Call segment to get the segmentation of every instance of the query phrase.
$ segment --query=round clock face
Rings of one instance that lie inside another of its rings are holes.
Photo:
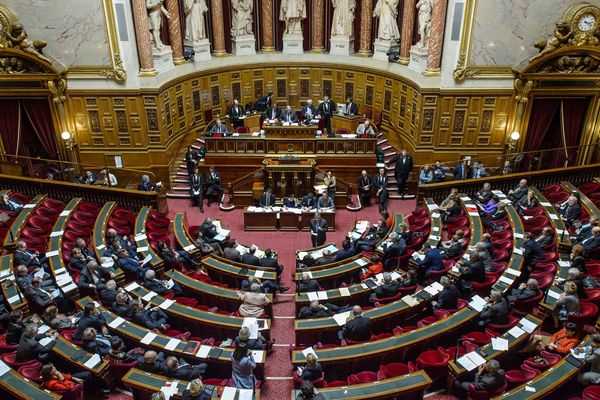
[[[589,31],[593,29],[596,23],[596,19],[594,15],[590,14],[585,14],[579,18],[577,25],[580,30],[584,32],[585,32]]]

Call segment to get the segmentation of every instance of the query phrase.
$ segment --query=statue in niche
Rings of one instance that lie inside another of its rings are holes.
[[[332,4],[334,8],[332,25],[331,30],[331,36],[352,36],[353,32],[353,23],[355,16],[356,0],[333,0]]]
[[[208,10],[206,0],[184,0],[184,10],[186,22],[185,41],[191,43],[197,43],[203,39],[207,38],[204,15]]]
[[[51,60],[46,57],[42,54],[42,49],[48,44],[42,40],[35,40],[33,41],[29,39],[21,23],[15,21],[11,25],[9,30],[7,30],[6,35],[7,39],[11,42],[11,47],[19,49],[46,61],[51,64]]]
[[[165,15],[169,20],[171,17],[170,13],[165,9],[163,4],[165,0],[146,0],[146,6],[148,14],[148,21],[154,47],[159,50],[163,48],[164,46],[160,37],[160,32],[162,24],[162,15]]]
[[[305,0],[282,0],[280,11],[279,21],[285,21],[285,34],[302,34],[301,25],[301,21],[307,17],[306,10],[306,4]]]
[[[379,18],[379,25],[377,38],[383,40],[397,40],[400,38],[400,34],[397,22],[399,0],[378,0],[373,12],[373,17]]]
[[[529,60],[533,61],[541,57],[546,54],[550,53],[567,44],[573,33],[570,29],[568,21],[559,21],[556,26],[553,36],[548,41],[543,40],[538,42],[533,45],[540,50],[540,52]]]
[[[422,48],[426,48],[428,44],[432,14],[432,0],[419,0],[416,6],[418,10],[418,15],[419,29],[420,39],[416,46]]]
[[[246,35],[253,35],[252,24],[253,0],[232,0],[231,4],[233,9],[232,22],[232,31],[231,33],[233,37],[241,36]]]

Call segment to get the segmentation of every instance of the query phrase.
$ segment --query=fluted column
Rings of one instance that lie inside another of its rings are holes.
[[[324,53],[324,8],[325,10],[324,0],[313,0],[313,17],[312,21],[313,29],[313,35],[312,46],[311,51],[317,53]]]
[[[132,0],[132,7],[136,36],[136,41],[140,66],[140,75],[156,75],[152,53],[152,49],[150,31],[149,27],[145,0]]]
[[[365,0],[361,2],[361,21],[360,40],[360,44],[359,48],[358,55],[363,56],[367,56],[371,55],[371,49],[372,37],[371,33],[372,29],[372,24],[373,0]]]
[[[220,57],[226,55],[225,41],[225,37],[223,21],[223,13],[222,0],[211,0],[211,10],[212,24],[213,38],[214,54],[216,57]]]
[[[261,0],[261,11],[262,43],[261,47],[263,52],[272,52],[276,49],[274,48],[273,31],[273,0]]]
[[[410,54],[409,52],[412,45],[412,41],[414,30],[414,24],[416,9],[416,0],[405,0],[404,4],[402,21],[402,25],[399,62],[404,65],[408,65],[410,60]]]
[[[426,74],[434,74],[439,73],[441,65],[441,59],[446,16],[447,6],[448,0],[435,0],[434,7],[433,5],[430,33],[428,43],[428,48],[429,54],[427,62],[427,67],[425,71]]]
[[[181,33],[179,7],[178,0],[166,0],[166,6],[167,10],[171,16],[168,21],[169,35],[171,46],[173,62],[176,64],[181,64],[185,62],[183,55],[183,43]]]

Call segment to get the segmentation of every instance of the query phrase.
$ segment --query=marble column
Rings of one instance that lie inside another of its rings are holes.
[[[224,26],[222,22],[224,19],[223,13],[222,0],[211,0],[210,4],[212,23],[213,38],[214,54],[217,57],[221,57],[226,55]]]
[[[155,75],[156,73],[154,65],[149,24],[147,19],[146,0],[132,0],[132,7],[136,36],[136,41],[140,66],[140,75]]]
[[[414,24],[416,9],[416,0],[405,0],[403,10],[401,38],[399,64],[408,65],[410,60],[410,54],[409,52],[411,47],[414,30]]]
[[[428,48],[429,54],[427,62],[427,68],[424,73],[427,74],[436,74],[440,72],[443,41],[448,0],[435,0],[433,6],[432,15],[429,38],[428,41]]]
[[[372,24],[373,0],[363,0],[361,3],[361,16],[360,43],[359,50],[357,54],[360,56],[364,56],[366,57],[371,55],[371,49],[372,37],[371,33],[372,29]]]
[[[183,43],[182,39],[179,12],[179,4],[178,0],[166,0],[166,7],[171,16],[168,20],[169,35],[170,43],[171,41],[172,56],[174,64],[181,64],[185,62],[183,55]]]
[[[261,48],[263,52],[274,52],[275,50],[274,46],[273,31],[273,0],[261,0],[261,10],[262,44]]]
[[[324,9],[325,9],[324,0],[313,0],[313,13],[312,20],[313,36],[311,52],[318,53],[324,53]]]

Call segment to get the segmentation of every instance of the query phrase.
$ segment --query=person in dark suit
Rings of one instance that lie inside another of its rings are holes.
[[[287,105],[285,111],[284,109],[281,113],[281,121],[284,122],[289,123],[293,123],[297,122],[297,118],[296,113],[291,107],[290,105]]]
[[[83,334],[83,343],[82,348],[86,351],[93,354],[98,354],[102,359],[110,353],[110,345],[103,341],[97,340],[97,333],[95,329],[90,327],[85,330]]]
[[[262,207],[273,207],[275,204],[276,199],[274,195],[272,193],[270,188],[268,188],[261,196],[260,200],[259,201],[259,205]]]
[[[23,312],[20,310],[14,310],[10,312],[8,320],[6,327],[5,338],[5,342],[9,345],[18,345],[18,344],[25,329],[28,324],[32,323],[36,324],[39,323],[39,319],[36,314],[32,316],[25,320],[23,317]]]
[[[489,215],[485,215],[482,219],[482,224],[487,228],[493,227],[495,221],[499,221],[505,219],[507,215],[506,205],[501,202],[497,204],[497,209]]]
[[[336,261],[336,257],[334,253],[333,255],[328,249],[324,249],[322,253],[323,254],[321,257],[317,258],[314,265],[324,265],[332,263]]]
[[[94,172],[89,170],[85,174],[83,183],[89,185],[95,185],[97,181],[101,180],[100,179],[98,175]]]
[[[188,252],[184,250],[175,250],[170,248],[167,243],[163,241],[159,241],[157,245],[159,252],[159,256],[164,260],[171,266],[173,266],[177,263],[182,263],[186,269],[191,270],[195,270],[198,268],[199,264],[193,260]]]
[[[115,280],[111,279],[112,280],[107,281],[104,289],[100,290],[100,300],[102,304],[106,307],[111,307],[116,300],[117,293],[118,293],[117,289],[117,285]]]
[[[317,200],[317,208],[320,209],[325,208],[334,209],[335,205],[333,200],[327,193],[323,193],[321,197]]]
[[[337,112],[337,108],[335,103],[330,99],[328,95],[325,95],[323,101],[319,104],[318,109],[318,114],[324,118],[324,125],[327,131],[327,136],[331,137],[335,136],[335,132],[333,132],[331,124],[332,119],[333,115]]]
[[[475,196],[475,200],[481,205],[487,204],[491,199],[493,195],[491,188],[491,184],[487,182],[485,184],[484,182],[482,189],[477,192]]]
[[[593,227],[591,232],[591,236],[581,242],[581,244],[583,247],[586,255],[593,250],[599,247],[600,245],[600,227],[595,226],[597,227]]]
[[[198,205],[201,213],[204,213],[204,207],[203,209],[204,199],[204,176],[200,173],[198,168],[195,168],[193,172],[189,177],[190,189],[190,195],[192,202]]]
[[[220,205],[222,203],[223,193],[224,193],[222,184],[221,179],[220,173],[215,171],[215,167],[211,166],[208,173],[206,177],[207,187],[206,193],[208,198],[208,205],[210,208],[211,204],[211,195],[216,192],[218,195]]]
[[[355,253],[355,245],[349,240],[345,239],[342,243],[342,249],[339,250],[335,255],[335,260],[333,261],[339,261],[352,257]]]
[[[470,178],[470,175],[471,169],[469,165],[469,160],[465,159],[457,165],[454,170],[454,180],[464,180]]]
[[[141,181],[140,182],[137,187],[138,192],[139,191],[144,191],[148,192],[153,191],[159,191],[162,186],[160,182],[155,184],[151,182],[149,176],[147,175],[142,175]]]
[[[517,301],[522,301],[527,300],[533,298],[540,293],[538,286],[537,279],[529,278],[526,283],[522,283],[518,288],[512,289],[511,293],[507,296],[508,304],[513,305]]]
[[[105,288],[107,281],[114,278],[115,274],[99,266],[95,260],[92,260],[87,263],[86,267],[81,271],[77,285],[81,289],[87,289],[95,291],[93,292],[99,291]]]
[[[570,237],[572,241],[577,244],[581,244],[581,242],[591,236],[591,231],[593,227],[597,225],[596,217],[592,216],[588,222],[584,224],[581,221],[577,220],[573,222],[572,226],[575,227],[574,235]]]
[[[52,357],[52,349],[55,344],[55,340],[59,333],[54,333],[52,336],[53,340],[45,346],[40,344],[38,341],[48,335],[42,334],[38,334],[38,326],[35,324],[28,324],[25,329],[20,339],[16,352],[15,361],[21,363],[33,360],[37,360],[43,363],[51,361]]]
[[[519,183],[515,188],[515,189],[510,190],[507,197],[510,200],[514,203],[517,204],[522,198],[526,196],[529,190],[527,180],[525,179],[521,179]]]
[[[307,195],[302,198],[301,205],[302,208],[312,209],[316,207],[316,200],[313,193],[309,192]]]
[[[379,172],[374,179],[374,183],[376,191],[377,202],[379,205],[379,211],[381,212],[387,210],[387,203],[389,198],[388,187],[388,178],[385,171],[385,168],[379,168]]]
[[[242,255],[241,258],[241,263],[250,265],[259,266],[260,264],[260,259],[255,255],[257,248],[255,245],[251,245],[248,252]]]
[[[567,226],[571,226],[575,220],[579,218],[581,214],[581,210],[576,196],[570,195],[567,202],[557,207],[557,209],[560,215],[567,225]]]
[[[372,322],[370,318],[364,317],[361,307],[356,305],[352,309],[351,315],[346,323],[338,333],[338,337],[340,341],[345,340],[350,340],[359,342],[368,341],[371,337]]]
[[[22,292],[26,293],[35,277],[35,272],[30,273],[25,265],[17,265],[15,273],[16,278],[15,281]],[[57,287],[54,281],[49,274],[45,273],[42,278],[41,288],[48,291],[52,291],[58,288]]]
[[[452,236],[451,240],[444,243],[443,242],[444,252],[443,258],[447,259],[451,259],[457,257],[463,253],[463,247],[459,242],[459,238],[456,234]]]
[[[184,293],[181,287],[178,282],[173,282],[173,286],[170,288],[167,287],[167,281],[164,281],[157,278],[156,271],[152,269],[150,269],[145,272],[143,281],[142,285],[149,290],[153,291],[158,294],[162,296],[174,295],[175,296],[180,296]]]
[[[534,267],[537,261],[542,261],[545,257],[544,252],[542,246],[536,241],[532,239],[532,234],[527,231],[524,235],[524,240],[523,251],[524,263],[526,267],[530,268],[530,269]]]
[[[460,297],[460,293],[458,289],[447,276],[442,276],[440,279],[440,283],[443,287],[442,291],[438,295],[437,301],[432,301],[431,303],[433,309],[456,310],[458,306],[458,298]]]
[[[538,205],[537,199],[535,198],[535,194],[532,190],[528,190],[527,195],[522,197],[518,204],[517,203],[519,215],[523,216],[524,215],[524,211],[529,210],[530,210],[537,207]]]
[[[77,329],[73,335],[73,339],[77,341],[82,340],[83,334],[86,328],[92,327],[97,331],[101,331],[103,335],[108,335],[109,333],[105,318],[98,310],[93,302],[87,303],[84,307],[83,314],[79,320],[77,324]]]
[[[269,121],[273,121],[276,123],[280,122],[282,113],[280,109],[275,105],[272,105],[274,106],[268,108],[265,113],[264,115],[264,119]]]
[[[360,198],[361,206],[362,207],[370,206],[372,189],[373,186],[371,177],[368,175],[366,170],[363,170],[360,177],[358,179],[358,193]]]
[[[48,262],[45,256],[40,255],[38,251],[28,251],[26,242],[19,240],[16,245],[16,250],[13,256],[13,265],[24,265],[31,271],[42,268],[48,270]]]
[[[151,373],[158,374],[162,374],[165,368],[164,354],[162,352],[158,353],[150,350],[145,352],[143,356],[138,359],[137,367],[142,370]]]
[[[358,106],[355,102],[354,104],[352,97],[348,97],[345,104],[344,109],[344,114],[349,115],[356,115],[358,112]]]
[[[486,233],[482,235],[482,244],[484,249],[488,252],[490,259],[494,259],[495,257],[494,249],[492,240],[492,236],[488,233]]]
[[[184,158],[189,177],[190,176],[191,176],[196,168],[200,159],[200,158],[197,151],[190,145],[188,148]]]
[[[82,238],[77,238],[76,242],[76,246],[73,249],[78,248],[86,259],[87,261],[91,261],[93,260],[98,261],[94,252],[89,249],[87,244],[85,240]]]
[[[298,198],[297,200],[295,196],[293,193],[288,197],[285,197],[283,200],[283,206],[286,208],[298,208],[299,204]]]
[[[242,105],[240,105],[238,99],[234,99],[233,101],[233,105],[231,107],[229,111],[229,117],[232,122],[233,127],[236,128],[244,126],[244,118],[240,118],[244,116],[244,109]]]
[[[493,289],[490,294],[489,298],[486,298],[488,304],[484,307],[479,316],[480,319],[478,325],[482,328],[486,326],[491,322],[500,325],[506,324],[509,322],[508,317],[510,309],[501,292],[497,290]]]
[[[554,233],[551,226],[547,226],[543,228],[541,235],[534,239],[536,241],[544,248],[551,245],[554,241]]]
[[[327,222],[325,219],[322,219],[320,213],[316,212],[314,218],[310,220],[310,226],[311,242],[313,247],[317,247],[322,245],[326,242]]]
[[[319,300],[314,300],[310,302],[309,306],[305,306],[300,309],[298,316],[299,320],[300,319],[323,318],[330,317],[338,312],[339,307],[335,305],[327,303],[323,304],[319,304]]]
[[[319,393],[312,382],[304,379],[300,386],[300,392],[296,398],[296,400],[325,400],[324,394]]]
[[[274,294],[278,292],[283,293],[291,288],[289,287],[284,287],[270,280],[265,280],[261,281],[260,279],[253,276],[248,276],[247,279],[242,280],[240,288],[243,291],[249,292],[253,283],[256,283],[260,285],[260,293],[272,293]]]
[[[143,277],[144,273],[152,267],[140,265],[141,261],[131,257],[125,249],[120,249],[117,253],[118,258],[116,264],[124,270],[130,273],[135,274],[139,277]]]
[[[176,357],[170,356],[166,360],[164,374],[171,378],[178,380],[191,381],[202,377],[206,371],[207,367],[207,364],[203,363],[197,365],[193,365],[186,363],[180,363]]]
[[[207,217],[198,229],[198,235],[202,237],[205,241],[209,242],[215,241],[215,237],[218,235],[217,228],[213,223],[212,218]]]
[[[387,164],[388,166],[395,162],[395,178],[397,182],[398,186],[398,192],[404,199],[404,194],[406,190],[406,187],[409,176],[413,169],[413,161],[412,157],[408,155],[407,151],[403,149],[400,154],[397,154],[393,157],[390,160]]]
[[[312,99],[308,99],[306,104],[302,108],[301,113],[302,111],[302,117],[305,122],[305,123],[311,121],[317,115],[317,111],[313,104]]]
[[[370,299],[379,298],[385,298],[392,297],[398,294],[401,287],[401,283],[397,280],[393,280],[391,274],[388,272],[384,272],[382,282],[381,280],[381,285],[375,288],[373,293],[370,295]]]
[[[476,390],[486,391],[491,394],[495,392],[505,384],[505,372],[500,367],[498,360],[491,360],[479,367],[472,381],[460,381],[456,380],[454,383],[454,387],[457,394],[463,397],[467,395],[470,385],[473,385]]]
[[[170,329],[168,317],[165,312],[158,307],[153,307],[146,309],[141,302],[134,302],[134,311],[132,317],[132,321],[136,324],[143,326],[149,329],[158,329],[166,333]]]
[[[321,378],[323,375],[321,364],[317,360],[316,354],[309,353],[306,357],[307,364],[303,367],[298,367],[301,372],[299,373],[300,377],[304,380],[311,381]]]
[[[278,263],[277,254],[273,252],[271,248],[266,248],[264,251],[265,256],[260,259],[260,265],[267,268],[272,268],[276,270],[277,281],[279,282],[280,278],[282,272],[284,267]]]
[[[417,260],[418,267],[417,272],[420,281],[422,281],[429,276],[431,272],[435,271],[439,271],[443,269],[443,264],[442,262],[443,258],[439,249],[432,247],[429,243],[425,243],[420,253],[425,255],[424,260]]]
[[[406,243],[402,237],[395,232],[392,232],[389,236],[390,244],[384,242],[382,246],[383,252],[383,264],[389,271],[393,266],[393,259],[401,256],[405,254],[407,249]]]
[[[119,248],[125,249],[132,258],[137,258],[137,244],[133,241],[129,240],[128,236],[119,236],[116,230],[110,227],[107,231],[107,238],[106,236],[107,243],[107,247],[114,247],[114,254],[118,253]],[[119,242],[120,248],[116,247],[115,246],[115,242]],[[111,256],[106,254],[105,254],[105,256]]]
[[[1,208],[5,211],[6,211],[13,214],[11,215],[16,215],[23,207],[22,203],[15,199],[10,198],[8,194],[3,194],[0,203],[0,208]]]
[[[218,117],[210,130],[210,135],[215,136],[215,135],[222,136],[228,136],[231,134],[230,133],[226,125],[222,123],[222,122]]]
[[[462,259],[457,263],[460,264],[459,270],[461,275],[458,284],[459,289],[465,296],[470,292],[472,283],[476,282],[480,283],[485,281],[486,278],[485,273],[485,267],[479,256],[479,252],[474,252],[470,254],[468,262]]]
[[[302,273],[301,280],[298,285],[298,292],[301,293],[315,292],[320,290],[320,286],[318,282],[314,279],[311,279],[308,273]]]
[[[27,289],[26,289],[24,294],[27,299],[41,308],[45,308],[50,305],[55,304],[62,310],[65,310],[66,305],[64,297],[60,294],[55,294],[54,291],[51,292],[41,287],[42,281],[41,277],[35,277],[31,282],[31,286]]]

